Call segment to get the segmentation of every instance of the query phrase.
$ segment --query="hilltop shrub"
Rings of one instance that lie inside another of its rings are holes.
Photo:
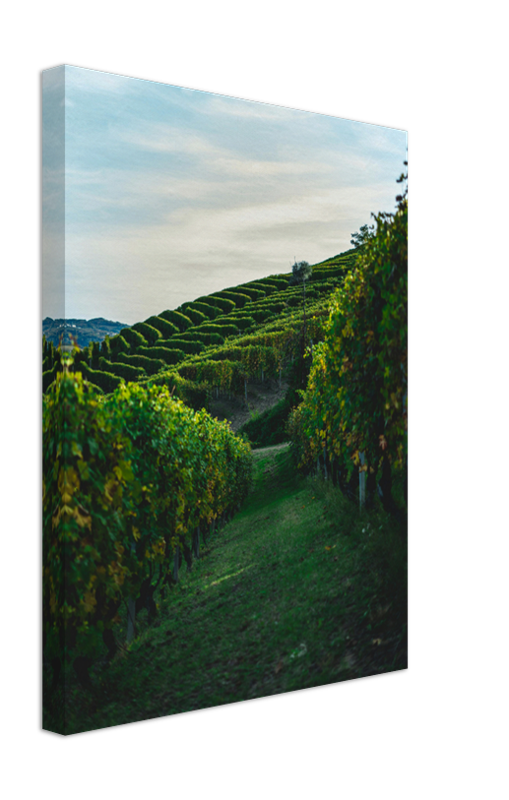
[[[236,307],[236,303],[233,299],[224,297],[224,293],[219,293],[209,296],[207,300],[210,304],[215,306],[217,310],[216,316],[221,313],[225,314],[230,312]]]
[[[144,376],[145,376],[145,371],[141,368],[137,367],[121,362],[112,362],[102,357],[99,360],[99,365],[102,371],[111,373],[127,381],[135,381]],[[75,371],[79,371],[77,368]]]
[[[179,332],[184,332],[185,330],[193,325],[191,319],[182,313],[178,311],[171,310],[167,310],[158,315],[159,317],[165,319],[173,324],[178,328]]]
[[[134,355],[120,353],[118,358],[121,362],[144,369],[148,376],[156,373],[161,369],[166,367],[168,365],[162,359],[152,358],[144,355],[132,354]]]
[[[270,282],[266,282],[262,279],[263,280],[252,282],[248,284],[248,288],[262,291],[266,296],[267,296],[274,292],[277,287]]]
[[[153,326],[143,322],[140,322],[133,325],[131,329],[136,331],[142,334],[146,340],[148,344],[155,344],[158,340],[162,338],[161,332],[155,328]]]
[[[199,354],[204,348],[204,344],[198,341],[194,341],[189,338],[177,338],[175,337],[171,339],[161,341],[159,346],[171,349],[176,349],[181,351],[185,354]]]
[[[165,364],[172,365],[183,359],[185,354],[182,349],[172,349],[160,346],[156,346],[149,348],[140,348],[137,353],[141,356],[146,356],[152,359],[159,359],[164,360]]]
[[[260,323],[265,321],[273,316],[273,312],[265,308],[257,308],[254,304],[249,307],[249,317],[253,319],[256,323]],[[230,316],[234,317],[237,315],[232,315]]]
[[[191,320],[194,326],[197,326],[204,322],[209,320],[210,318],[208,314],[207,315],[196,309],[190,304],[186,304],[181,307],[182,313]]]
[[[143,346],[147,346],[148,342],[144,335],[138,330],[133,328],[125,328],[121,330],[120,334],[123,338],[130,346],[132,352],[135,352],[138,347]]]
[[[146,324],[150,325],[158,330],[161,334],[161,338],[168,338],[174,334],[179,333],[179,329],[176,324],[158,316],[153,316],[145,321],[145,325]]]
[[[121,352],[130,352],[130,346],[126,340],[122,335],[118,334],[110,339],[109,343],[110,347],[110,353],[114,356]]]
[[[248,303],[252,302],[251,298],[246,294],[229,290],[225,290],[216,294],[215,297],[219,297],[233,302],[236,308],[242,308]]]
[[[208,302],[208,297],[206,302],[203,301],[205,300],[195,301],[189,304],[185,304],[185,313],[191,316],[190,311],[198,312],[204,315],[205,320],[213,320],[219,314],[219,309],[213,304]]]
[[[229,324],[233,324],[241,331],[245,330],[255,325],[255,321],[253,317],[249,316],[237,316],[232,314],[224,317],[218,317],[216,321],[217,325]]]
[[[210,344],[217,345],[224,343],[224,337],[216,333],[206,333],[202,331],[201,326],[193,329],[190,329],[184,334],[175,335],[171,340],[173,348],[174,347],[180,348],[180,341],[187,341],[196,342],[205,346],[212,345]]]
[[[237,326],[233,324],[226,324],[222,325],[216,324],[204,324],[199,326],[199,328],[189,330],[190,333],[195,332],[199,334],[216,334],[224,337],[238,334],[239,330]]]
[[[238,291],[242,294],[249,296],[253,301],[260,299],[266,296],[266,292],[264,290],[242,285],[242,286],[237,287]]]
[[[274,286],[278,291],[283,290],[287,288],[288,284],[288,278],[273,276],[275,277],[271,277],[265,278],[257,282],[263,286],[266,284]]]

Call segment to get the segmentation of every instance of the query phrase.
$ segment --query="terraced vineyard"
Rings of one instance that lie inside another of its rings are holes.
[[[302,355],[304,328],[308,344],[312,346],[323,338],[323,326],[330,296],[352,266],[355,251],[351,250],[315,265],[305,290],[305,313],[302,285],[291,285],[291,274],[276,275],[222,290],[152,316],[99,343],[95,341],[75,354],[73,369],[82,373],[84,379],[106,394],[113,392],[122,381],[167,385],[172,393],[194,409],[208,408],[211,401],[219,398],[247,400],[247,381],[272,379],[281,386],[295,362]],[[45,340],[43,355],[43,390],[47,391],[62,367],[60,351]]]

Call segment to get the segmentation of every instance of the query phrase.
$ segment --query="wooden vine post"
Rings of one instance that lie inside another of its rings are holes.
[[[361,510],[365,506],[366,492],[366,473],[363,468],[365,465],[365,454],[360,451],[359,455],[361,466],[359,473],[359,502]]]

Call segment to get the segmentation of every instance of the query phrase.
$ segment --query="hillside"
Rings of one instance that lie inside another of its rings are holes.
[[[235,431],[286,400],[286,407],[291,401],[291,392],[305,385],[303,340],[304,318],[302,285],[291,285],[291,273],[275,275],[221,290],[185,303],[175,309],[166,309],[132,326],[109,332],[101,343],[96,340],[82,345],[74,360],[74,369],[82,372],[84,378],[106,393],[111,393],[122,380],[167,385],[176,396],[195,409],[206,408],[220,418],[230,420]],[[306,285],[306,345],[311,346],[321,340],[330,296],[352,266],[356,252],[351,250],[313,266],[313,273]],[[59,355],[50,345],[44,353],[43,390],[47,389],[61,367]],[[76,324],[77,320],[67,320],[68,324]]]

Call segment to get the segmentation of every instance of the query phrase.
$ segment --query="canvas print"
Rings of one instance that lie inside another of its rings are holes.
[[[75,67],[61,66],[43,72],[42,344],[43,433],[43,728],[67,735],[406,669],[407,665],[407,138],[406,131]]]

